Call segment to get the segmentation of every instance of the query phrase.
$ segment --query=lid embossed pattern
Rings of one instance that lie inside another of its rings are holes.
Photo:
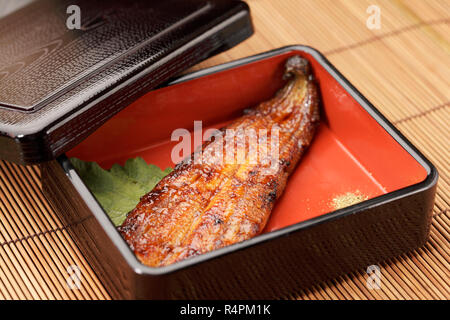
[[[73,88],[94,73],[104,69],[120,59],[143,46],[150,41],[154,41],[156,36],[160,37],[162,29],[166,34],[174,29],[180,24],[199,15],[209,7],[209,3],[198,3],[193,6],[176,6],[181,14],[174,16],[160,15],[164,2],[155,7],[142,10],[138,1],[127,6],[115,8],[105,8],[104,12],[91,9],[93,1],[83,1],[80,5],[83,9],[83,23],[80,30],[69,30],[66,26],[67,15],[65,14],[68,4],[63,1],[47,10],[48,14],[38,16],[27,29],[4,23],[0,39],[0,43],[6,43],[5,50],[0,51],[0,105],[24,111],[33,111]],[[23,45],[15,46],[14,38],[35,37],[39,43],[28,39]],[[84,16],[84,12],[87,5],[89,6]],[[102,5],[96,1],[95,6]],[[127,18],[133,15],[133,19]]]

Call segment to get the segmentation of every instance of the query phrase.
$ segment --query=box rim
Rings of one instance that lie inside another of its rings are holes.
[[[149,267],[140,262],[129,247],[100,205],[76,172],[65,154],[61,155],[57,159],[74,187],[108,236],[120,252],[130,267],[138,274],[156,276],[169,274],[221,256],[299,231],[330,221],[354,214],[361,213],[366,210],[428,190],[436,185],[438,178],[438,171],[428,159],[352,85],[319,51],[311,47],[302,45],[290,45],[258,54],[211,67],[196,71],[180,77],[165,85],[157,88],[166,87],[223,71],[292,51],[302,51],[309,54],[329,72],[333,77],[386,132],[426,170],[427,174],[426,178],[422,181],[394,191],[372,198],[348,207],[326,213],[319,216],[260,235],[250,239],[215,250],[164,267]]]

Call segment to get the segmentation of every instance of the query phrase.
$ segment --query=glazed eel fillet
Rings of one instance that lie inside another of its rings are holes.
[[[308,61],[298,56],[292,56],[286,62],[284,75],[288,80],[285,86],[271,99],[247,111],[244,115],[220,130],[189,157],[177,165],[172,173],[161,180],[153,190],[141,198],[140,203],[129,214],[119,230],[137,257],[143,264],[154,267],[163,266],[216,249],[251,238],[261,233],[267,222],[276,200],[283,192],[288,178],[311,141],[319,121],[319,107],[317,87],[313,79]],[[266,136],[256,134],[258,140],[237,139],[240,131],[249,130],[253,132],[267,132]],[[251,148],[256,149],[251,156],[239,157],[245,161],[238,161],[238,154]],[[232,150],[223,153],[225,160],[217,161],[220,150]],[[271,151],[278,147],[278,152]]]

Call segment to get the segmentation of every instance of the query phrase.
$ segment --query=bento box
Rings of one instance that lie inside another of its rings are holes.
[[[80,144],[56,160],[41,164],[44,193],[64,221],[71,226],[69,230],[112,297],[129,299],[244,298],[283,298],[299,289],[372,265],[423,245],[428,236],[438,174],[434,166],[341,75],[322,54],[312,48],[298,45],[278,49],[184,75],[166,85],[147,93],[109,120]],[[313,142],[290,178],[283,194],[278,201],[263,232],[254,238],[166,266],[153,268],[141,264],[72,166],[68,158],[75,157],[88,161],[95,161],[107,170],[114,163],[123,164],[126,159],[139,156],[161,168],[172,166],[171,150],[176,142],[171,141],[171,134],[176,128],[194,129],[194,121],[201,120],[204,128],[218,128],[242,114],[243,110],[269,98],[283,85],[282,73],[285,60],[292,55],[299,55],[309,60],[320,91],[322,120]],[[363,201],[336,209],[333,199],[351,192],[365,195]]]

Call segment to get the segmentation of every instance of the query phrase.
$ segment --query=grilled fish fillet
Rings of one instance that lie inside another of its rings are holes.
[[[270,100],[262,103],[218,132],[187,159],[178,164],[173,172],[160,181],[153,190],[141,198],[140,202],[118,229],[137,257],[143,264],[154,267],[163,266],[216,249],[254,237],[264,229],[276,200],[282,193],[289,175],[293,170],[307,147],[311,142],[316,128],[319,122],[319,107],[317,87],[312,77],[308,61],[298,56],[292,56],[286,61],[285,76],[290,81]],[[251,140],[252,135],[242,138],[242,131],[256,133],[256,140]],[[222,162],[219,158],[220,150],[222,150]],[[243,152],[252,148],[252,152]],[[271,152],[277,148],[279,152]]]

